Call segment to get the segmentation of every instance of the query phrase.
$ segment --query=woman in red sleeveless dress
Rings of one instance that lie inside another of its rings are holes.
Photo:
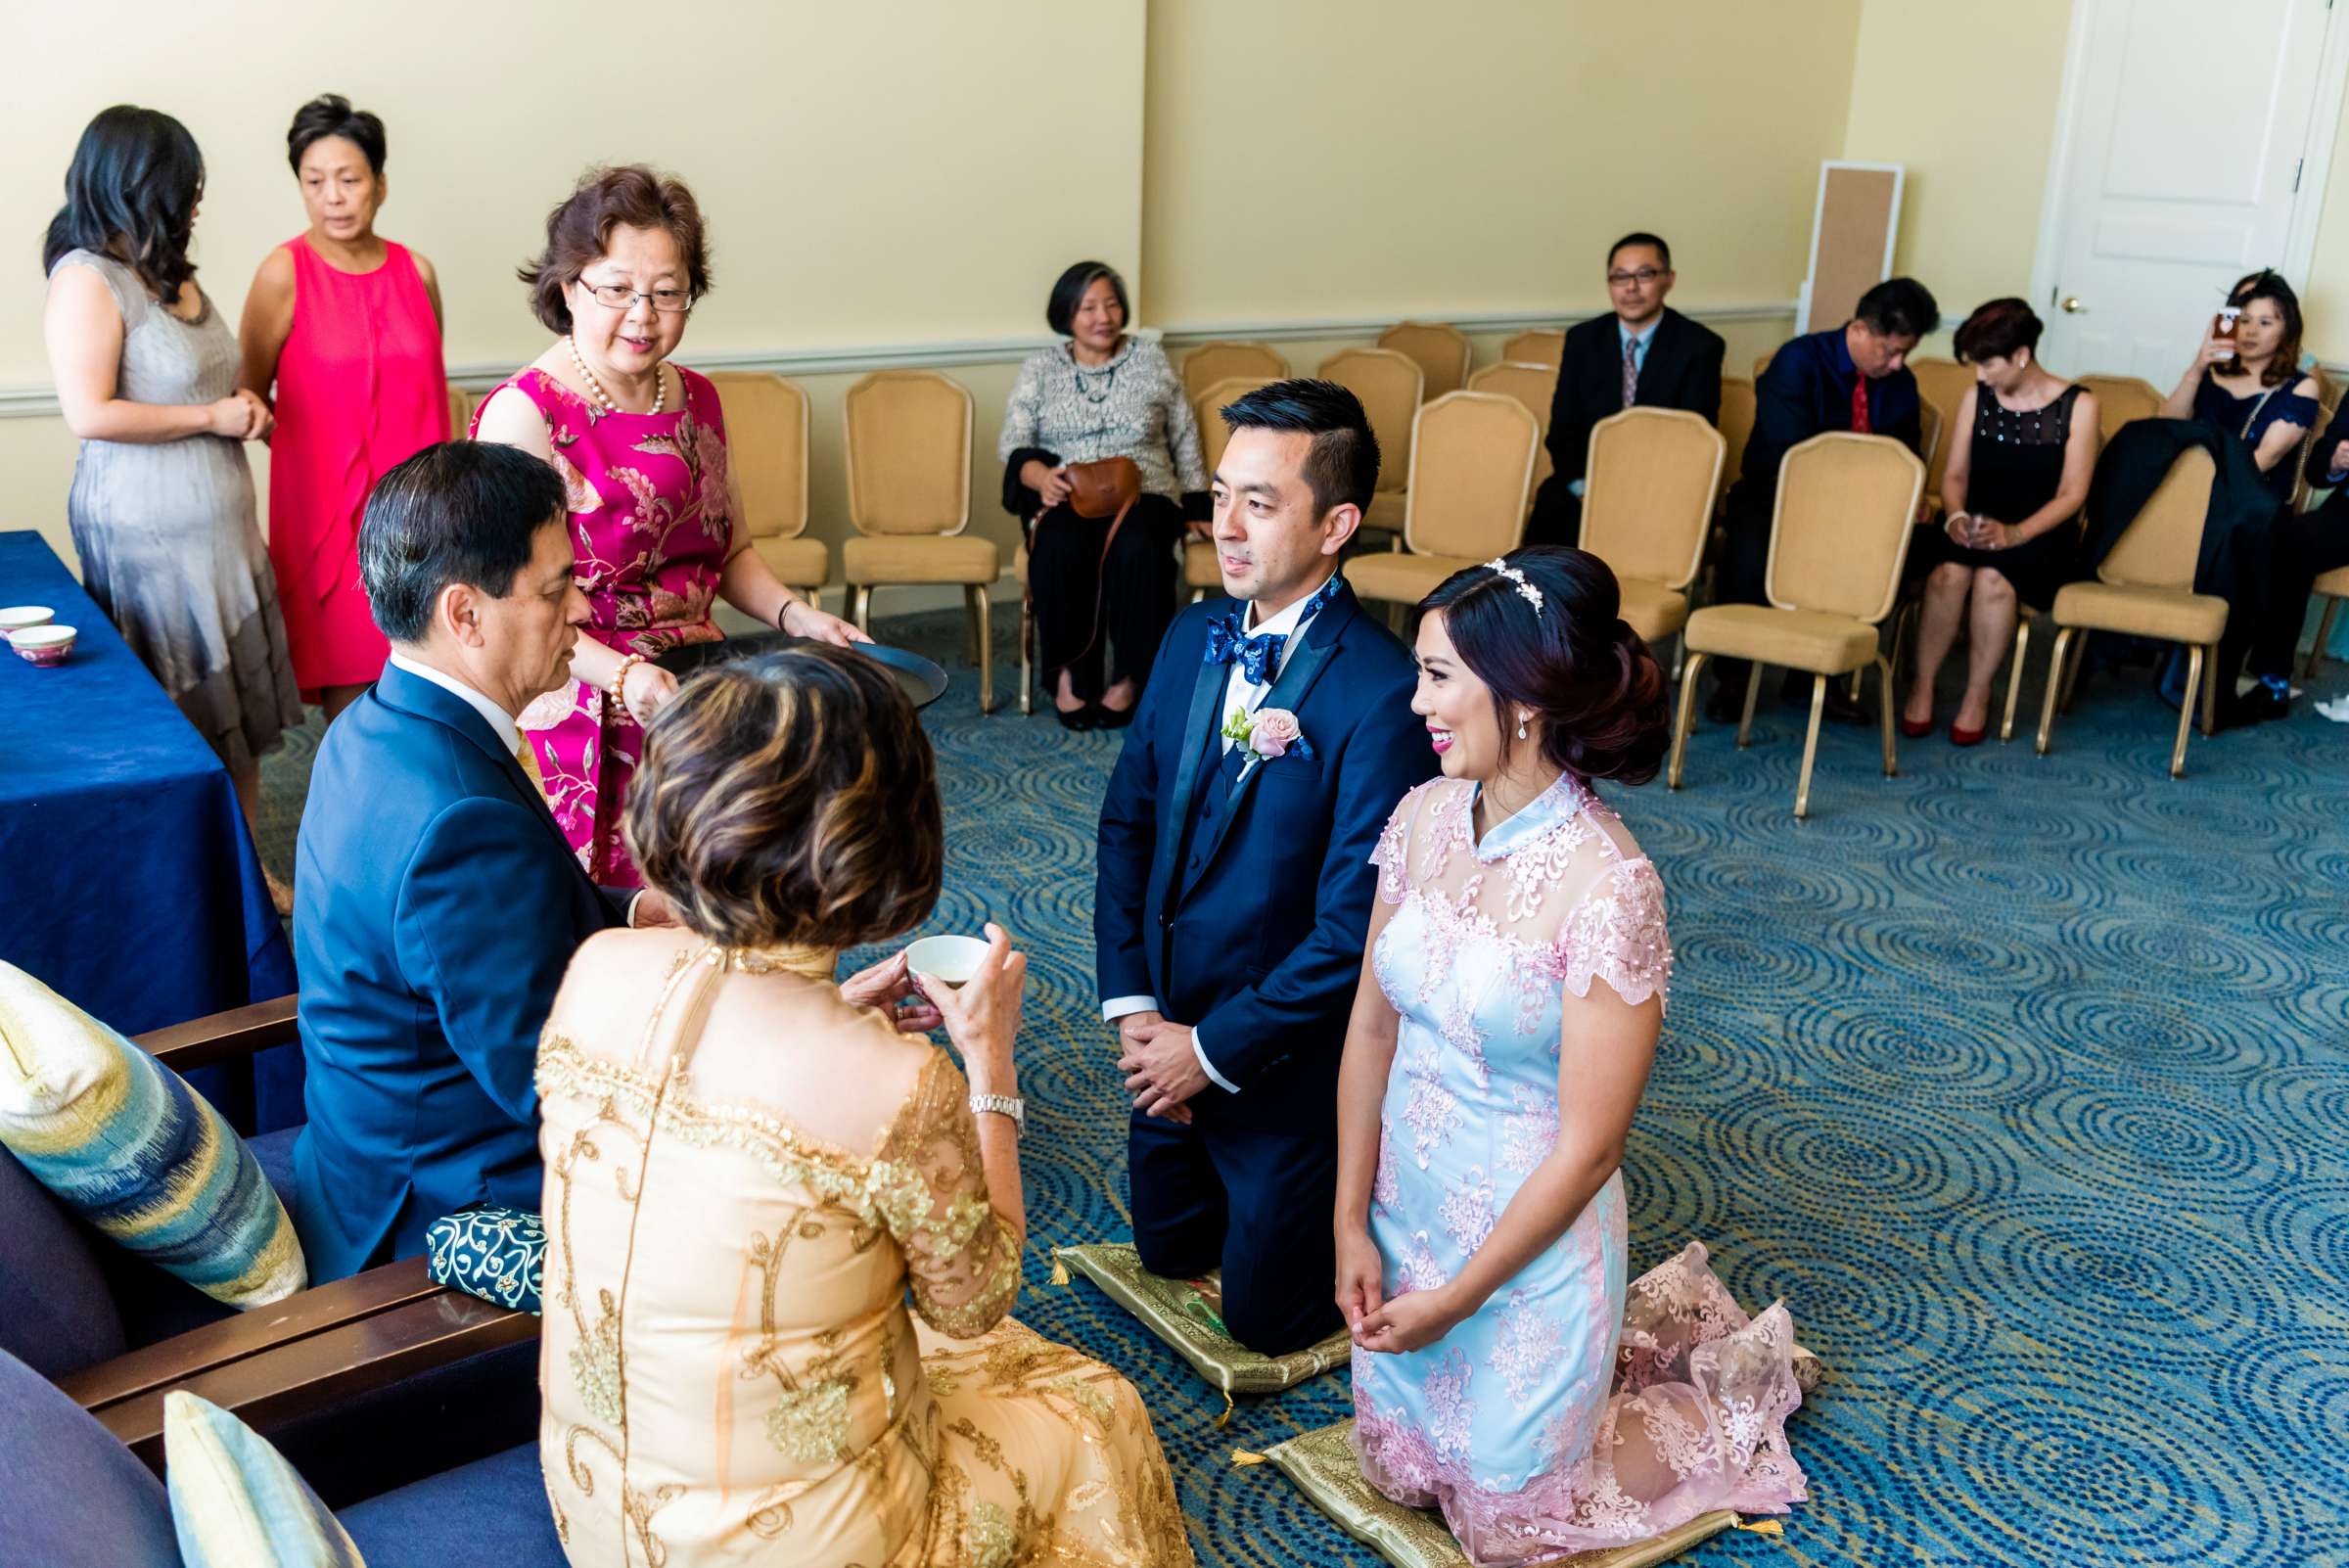
[[[242,326],[243,385],[274,402],[276,425],[271,446],[268,541],[298,682],[305,699],[322,703],[330,720],[381,674],[389,649],[370,613],[356,564],[356,535],[364,505],[378,477],[421,448],[451,437],[437,280],[426,258],[375,234],[373,221],[386,194],[384,126],[377,116],[330,94],[302,107],[288,132],[289,156],[300,185],[310,227],[265,258],[248,295]]]

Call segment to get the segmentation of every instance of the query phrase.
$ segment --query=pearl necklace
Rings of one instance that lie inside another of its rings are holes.
[[[575,335],[567,335],[565,341],[576,369],[586,383],[598,404],[608,414],[622,413],[587,365],[577,346]],[[663,412],[666,394],[666,383],[656,364],[656,394],[647,417],[659,415]]]

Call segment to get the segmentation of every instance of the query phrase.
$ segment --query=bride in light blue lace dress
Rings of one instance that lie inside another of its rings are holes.
[[[1375,853],[1381,891],[1341,1077],[1338,1302],[1354,1330],[1355,1443],[1366,1478],[1398,1501],[1438,1507],[1475,1563],[1521,1563],[1646,1539],[1715,1508],[1780,1513],[1806,1494],[1782,1425],[1799,1403],[1791,1320],[1781,1304],[1749,1320],[1691,1244],[1628,1286],[1625,1204],[1618,1166],[1660,1031],[1672,962],[1661,879],[1589,780],[1652,778],[1665,742],[1662,675],[1618,613],[1619,588],[1604,564],[1581,551],[1537,547],[1456,575],[1430,596],[1417,646],[1423,671],[1413,709],[1426,718],[1446,774],[1404,799]]]

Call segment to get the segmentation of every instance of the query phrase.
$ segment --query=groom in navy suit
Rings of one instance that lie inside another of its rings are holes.
[[[425,1227],[453,1210],[489,1203],[537,1210],[542,1190],[533,1074],[538,1034],[575,948],[604,927],[668,919],[662,899],[593,886],[543,802],[514,716],[537,695],[568,685],[571,653],[589,609],[573,580],[574,557],[560,479],[542,460],[510,446],[459,441],[429,447],[385,474],[369,500],[358,537],[359,568],[375,619],[392,644],[390,664],[371,690],[337,718],[319,747],[298,843],[294,926],[308,1121],[296,1145],[297,1223],[313,1280],[329,1280],[425,1250]]]
[[[1224,1325],[1240,1344],[1271,1356],[1302,1349],[1343,1326],[1333,1293],[1336,1080],[1376,882],[1368,857],[1395,805],[1438,767],[1421,722],[1410,711],[1415,666],[1398,639],[1362,610],[1337,569],[1376,486],[1379,449],[1358,399],[1332,383],[1302,380],[1270,384],[1221,410],[1232,435],[1213,480],[1214,538],[1228,602],[1192,605],[1167,633],[1111,782],[1099,825],[1095,918],[1099,994],[1123,1045],[1119,1068],[1135,1101],[1129,1127],[1129,1202],[1140,1262],[1158,1275],[1188,1278],[1221,1266]]]

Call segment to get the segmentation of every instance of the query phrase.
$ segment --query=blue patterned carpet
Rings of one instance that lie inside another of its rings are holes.
[[[1790,1427],[1814,1493],[1778,1542],[1731,1532],[1689,1554],[1690,1563],[2349,1565],[2349,825],[2343,822],[2349,733],[2311,715],[2191,745],[2185,780],[2164,773],[2174,719],[2134,677],[2087,682],[2046,760],[2018,740],[1960,753],[1939,738],[1902,744],[1902,777],[1880,777],[1872,729],[1823,735],[1809,822],[1790,818],[1800,722],[1769,711],[1746,755],[1715,727],[1692,739],[1685,789],[1618,791],[1614,802],[1664,873],[1679,962],[1664,1044],[1626,1160],[1635,1270],[1700,1237],[1749,1307],[1782,1296],[1830,1374]],[[1092,824],[1117,738],[1064,735],[1045,713],[980,717],[955,621],[928,616],[882,631],[955,664],[955,686],[931,712],[950,831],[945,899],[928,930],[966,931],[995,917],[1021,938],[1034,965],[1021,1085],[1029,1100],[1030,1323],[1127,1371],[1156,1413],[1203,1565],[1373,1563],[1269,1467],[1231,1468],[1232,1448],[1259,1449],[1349,1413],[1343,1371],[1211,1423],[1222,1401],[1086,1284],[1047,1284],[1049,1245],[1126,1237],[1123,1104],[1091,984]],[[309,746],[272,759],[271,864],[285,866]]]

